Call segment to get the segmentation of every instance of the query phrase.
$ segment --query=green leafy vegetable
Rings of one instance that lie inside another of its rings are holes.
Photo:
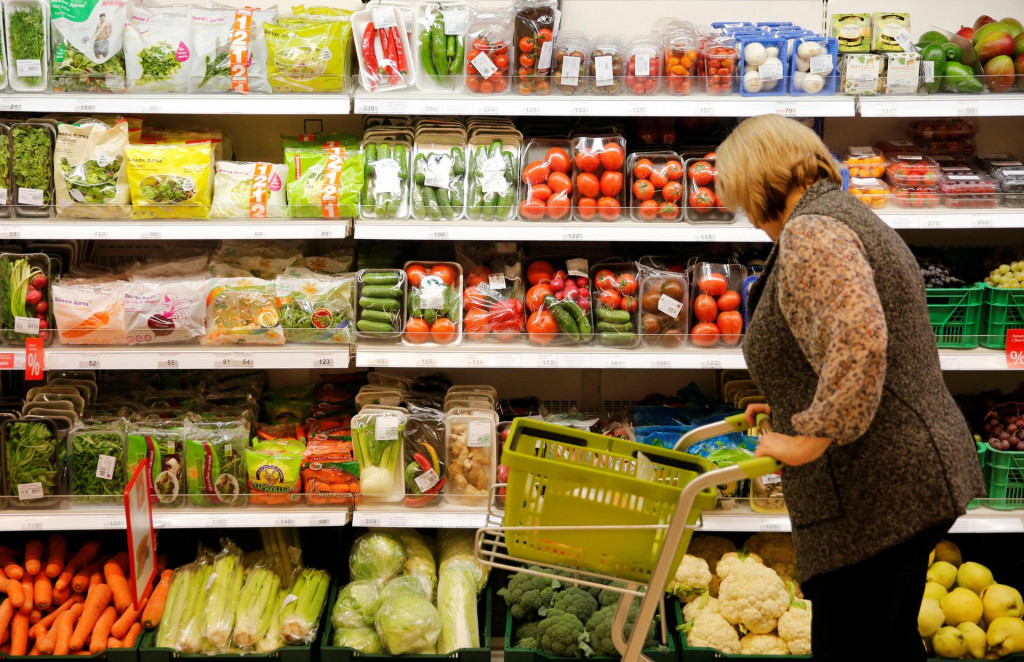
[[[177,58],[174,46],[170,42],[162,41],[141,50],[138,55],[142,73],[138,83],[166,80],[174,76],[181,65]]]
[[[45,32],[46,28],[41,7],[25,7],[14,7],[9,19],[9,29],[8,42],[10,49],[10,62],[16,62],[20,60],[37,60],[42,67],[45,47]],[[42,76],[19,76],[22,82],[29,86],[35,86],[43,82]],[[6,10],[12,11],[9,5]]]
[[[103,166],[97,160],[89,160],[77,166],[72,166],[66,158],[61,158],[60,165],[70,197],[76,202],[85,203],[102,204],[113,200],[117,194],[117,177],[124,159],[121,154]]]
[[[8,477],[8,495],[19,499],[19,486],[37,483],[41,484],[43,496],[50,496],[58,493],[59,454],[56,440],[52,434],[49,426],[41,422],[17,421],[8,424],[6,431],[6,441],[5,446]],[[32,503],[26,499],[25,504]]]
[[[154,203],[175,203],[188,201],[195,193],[196,188],[192,180],[187,177],[174,175],[158,176],[154,175],[147,178],[140,184],[141,193],[146,199]]]
[[[231,77],[231,70],[230,43],[218,44],[213,56],[209,55],[205,56],[205,72],[198,88],[202,88],[215,78]]]
[[[32,258],[13,254],[0,257],[0,332],[6,342],[13,344],[21,343],[25,338],[37,336],[15,331],[16,317],[35,317],[34,312],[27,307],[32,304],[34,310],[36,304],[40,303],[46,298],[32,282],[42,278],[42,288],[46,287],[47,274],[41,269],[32,265]],[[28,298],[30,289],[35,292],[36,299],[30,305]]]
[[[53,134],[49,126],[25,124],[17,124],[12,128],[14,181],[17,188],[42,190],[44,205],[49,205],[51,201],[50,180],[53,170],[52,156],[54,147]]]
[[[71,475],[71,491],[72,495],[110,497],[97,500],[86,500],[90,502],[105,502],[120,501],[126,483],[124,459],[124,441],[121,435],[113,430],[90,430],[86,428],[75,433],[71,441],[70,471]],[[114,458],[110,479],[99,476],[108,468],[109,460],[102,460],[103,456]]]
[[[308,568],[304,568],[295,580],[290,592],[296,599],[289,602],[284,608],[281,623],[281,631],[284,638],[289,644],[310,643],[315,637],[321,612],[325,603],[330,582],[330,576],[326,571]]]
[[[58,91],[93,92],[123,91],[125,84],[125,67],[124,54],[120,51],[103,63],[97,63],[69,43],[64,41],[54,52],[52,75],[54,89]]]

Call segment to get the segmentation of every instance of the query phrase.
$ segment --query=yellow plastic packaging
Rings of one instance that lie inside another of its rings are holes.
[[[281,20],[277,23],[265,23],[264,28],[268,50],[268,74],[273,92],[342,92],[345,87],[348,51],[352,33],[351,24],[335,15],[342,10],[333,10],[333,14],[320,14],[319,8],[305,8],[307,18]]]
[[[126,155],[134,218],[208,218],[211,206],[214,159],[212,142],[141,144],[126,146]]]

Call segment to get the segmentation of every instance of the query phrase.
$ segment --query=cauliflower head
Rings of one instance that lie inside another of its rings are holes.
[[[787,645],[779,636],[773,634],[762,634],[750,632],[740,640],[741,655],[786,655],[791,654]]]
[[[666,588],[666,592],[679,596],[685,603],[693,600],[707,590],[712,579],[712,574],[707,563],[704,559],[686,554],[682,559],[673,578]]]
[[[690,555],[702,558],[707,562],[710,569],[714,570],[718,562],[725,554],[735,552],[737,547],[729,540],[720,536],[708,535],[696,535],[691,541],[686,552]]]
[[[810,601],[803,601],[804,608],[793,605],[778,621],[778,635],[788,646],[790,653],[794,655],[806,655],[811,654],[811,621],[812,617]]]
[[[754,563],[745,563],[729,572],[729,576],[723,580],[719,594],[719,612],[732,625],[741,625],[751,632],[758,634],[766,634],[775,630],[779,618],[790,608],[790,596],[784,583],[773,570],[762,565]]]
[[[715,573],[719,578],[723,580],[727,578],[734,568],[747,564],[752,565],[763,565],[763,560],[758,554],[751,554],[743,551],[726,553],[719,561],[716,566]]]
[[[686,638],[686,645],[691,647],[712,648],[727,654],[740,654],[741,649],[739,637],[735,628],[719,614],[713,613],[703,613],[696,618]]]
[[[688,623],[694,621],[701,613],[719,613],[719,602],[717,598],[713,597],[708,593],[704,593],[698,598],[687,603],[682,610],[684,622]]]

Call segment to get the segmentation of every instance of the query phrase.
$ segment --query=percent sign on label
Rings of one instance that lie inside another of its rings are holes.
[[[1007,331],[1006,342],[1006,360],[1008,369],[1024,369],[1024,329],[1011,329]]]

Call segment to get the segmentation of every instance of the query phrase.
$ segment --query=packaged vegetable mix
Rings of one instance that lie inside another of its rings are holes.
[[[306,14],[306,18],[295,18],[264,24],[268,53],[267,68],[271,87],[274,92],[344,92],[347,69],[347,55],[352,32],[350,22],[334,20],[332,16],[318,16],[316,21]]]
[[[133,1],[129,9],[127,23],[124,30],[124,50],[129,92],[188,92],[192,67],[192,28],[189,18],[190,9],[186,6],[159,7]]]
[[[0,336],[5,344],[24,346],[26,338],[42,338],[47,345],[52,339],[53,318],[50,295],[51,265],[49,257],[41,253],[0,253]],[[102,321],[102,314],[97,311],[98,321]]]
[[[101,0],[54,0],[51,4],[52,84],[55,92],[123,92],[126,86],[125,61],[122,47],[127,11],[127,2],[105,2]]]
[[[302,498],[300,472],[303,455],[304,445],[302,441],[271,440],[255,442],[245,450],[247,474],[247,482],[251,503],[266,505],[279,505],[299,502]]]
[[[244,452],[248,439],[249,426],[246,421],[189,423],[186,427],[185,456],[188,492],[193,505],[245,505],[246,470]]]
[[[131,213],[125,151],[128,144],[128,123],[122,119],[112,128],[100,123],[59,124],[54,159],[55,163],[54,178],[57,215],[63,217],[92,218],[129,218]]]
[[[267,70],[268,51],[263,26],[278,19],[276,10],[254,10],[250,8],[227,9],[199,8],[193,7],[190,11],[190,16],[194,49],[188,91],[197,92],[222,93],[232,91],[245,94],[252,92],[267,93],[271,92]]]
[[[124,295],[127,287],[126,281],[100,278],[96,279],[64,279],[52,286],[53,315],[61,345],[124,345],[127,339],[125,317]]]
[[[103,497],[75,499],[84,503],[121,503],[127,479],[126,471],[124,421],[115,424],[85,425],[76,426],[68,435],[68,460],[71,494],[78,497]]]
[[[149,482],[151,501],[154,505],[167,506],[182,506],[188,492],[186,483],[184,434],[183,421],[171,419],[166,421],[155,422],[151,421],[130,423],[127,430],[125,463],[129,467],[136,467],[141,460],[147,463],[146,478]]]
[[[195,340],[205,334],[205,312],[204,301],[206,280],[198,277],[169,277],[165,278],[136,276],[124,288],[124,311],[127,342],[132,345],[145,344],[186,342]]]
[[[127,146],[125,151],[128,165],[128,175],[135,218],[207,218],[210,212],[213,177],[213,143],[204,141],[195,143],[133,144]]]
[[[201,341],[205,344],[257,344],[276,345],[283,344],[285,340],[276,303],[276,290],[273,282],[254,278],[225,278],[208,280],[206,324],[206,334]]]
[[[285,180],[287,176],[287,167],[282,164],[273,164],[261,162],[245,162],[217,161],[211,213],[212,218],[282,218],[286,216]]]
[[[354,317],[352,303],[354,276],[331,277],[319,275],[305,269],[294,269],[276,278],[277,301],[281,322],[287,342],[351,343],[354,339]]]
[[[336,218],[351,217],[358,214],[359,195],[363,185],[364,163],[362,154],[358,149],[358,143],[346,145],[336,141],[326,141],[322,143],[315,142],[296,147],[286,145],[284,150],[285,160],[288,166],[287,197],[290,216],[301,218]]]
[[[49,123],[28,121],[11,124],[12,163],[13,179],[13,201],[16,215],[28,217],[49,216],[52,202],[53,153],[56,133],[53,126]]]
[[[62,458],[56,428],[53,422],[42,418],[3,420],[2,431],[6,477],[5,494],[12,506],[26,508],[50,507],[59,501],[58,495],[64,494],[64,474]]]
[[[301,467],[303,489],[309,504],[347,504],[358,503],[360,491],[359,473],[359,464],[354,458],[352,440],[325,439],[323,440],[310,440],[304,451]]]

